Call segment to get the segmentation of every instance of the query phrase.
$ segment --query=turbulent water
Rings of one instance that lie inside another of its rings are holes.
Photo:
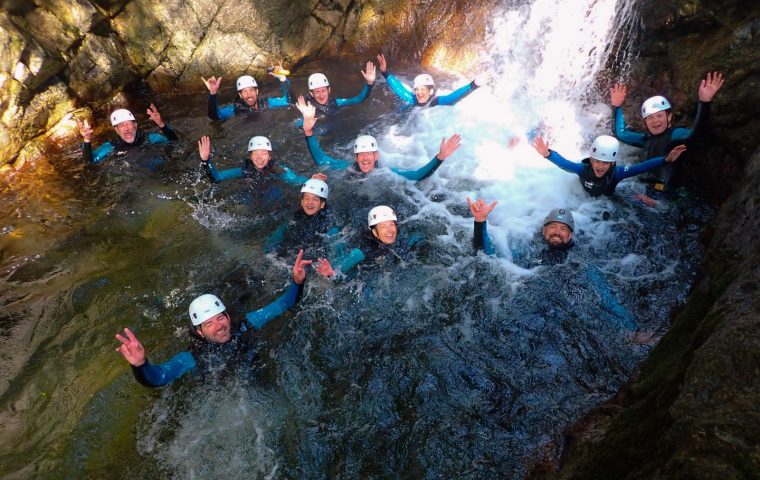
[[[390,204],[399,213],[401,238],[421,237],[425,240],[401,262],[350,274],[336,281],[320,280],[312,270],[301,304],[262,330],[258,363],[185,378],[156,392],[137,385],[115,347],[114,333],[127,325],[138,334],[152,361],[162,361],[187,346],[186,307],[198,293],[216,292],[237,316],[268,303],[285,289],[296,246],[284,257],[264,253],[265,238],[297,207],[298,191],[283,185],[275,198],[251,190],[243,180],[211,185],[198,167],[196,138],[210,134],[218,168],[238,167],[249,137],[261,133],[273,139],[277,160],[306,175],[317,171],[295,126],[296,110],[271,112],[260,118],[237,117],[221,125],[206,119],[205,95],[153,98],[143,91],[131,105],[136,112],[154,100],[182,138],[177,146],[140,152],[138,160],[109,159],[100,166],[81,165],[76,145],[52,146],[46,161],[3,180],[1,198],[6,207],[0,232],[2,371],[0,393],[0,473],[7,477],[128,478],[441,478],[520,478],[535,461],[555,458],[562,445],[562,428],[614,393],[631,375],[668,324],[669,311],[684,302],[700,255],[698,236],[711,211],[685,192],[650,209],[632,198],[645,187],[629,180],[620,185],[616,199],[589,199],[575,176],[562,172],[533,151],[525,136],[538,128],[568,158],[581,160],[594,136],[608,131],[609,110],[593,83],[604,64],[624,65],[627,52],[606,45],[612,28],[630,28],[629,5],[595,0],[585,9],[571,2],[540,0],[498,12],[481,65],[495,73],[494,81],[455,106],[400,113],[385,83],[379,80],[369,101],[342,111],[320,142],[336,158],[351,158],[351,141],[359,133],[373,133],[381,142],[381,165],[416,168],[436,154],[441,138],[460,132],[464,145],[429,179],[415,185],[386,171],[363,180],[330,171],[330,206],[351,242],[363,231],[369,207]],[[560,206],[574,211],[577,245],[561,265],[542,265],[539,227],[549,209]],[[473,255],[467,196],[500,201],[488,222],[498,255]],[[292,81],[303,92],[307,74],[322,68],[331,79],[336,96],[353,96],[360,87],[359,60],[338,65],[327,63],[305,66]],[[442,71],[434,72],[442,90],[452,90],[467,79]],[[409,83],[418,69],[389,59],[396,74]]]

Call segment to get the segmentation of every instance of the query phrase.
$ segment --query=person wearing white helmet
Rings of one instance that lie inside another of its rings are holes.
[[[490,79],[490,73],[485,72],[477,76],[469,83],[446,95],[437,95],[436,85],[432,77],[428,74],[421,74],[415,77],[413,83],[413,87],[411,90],[407,87],[393,74],[389,72],[384,54],[379,54],[377,57],[379,64],[380,70],[392,91],[400,98],[406,107],[426,107],[440,105],[453,105],[470,93],[479,87],[488,83]]]
[[[205,294],[196,298],[189,306],[190,323],[189,328],[193,341],[189,350],[180,352],[164,363],[154,364],[147,360],[143,345],[129,328],[124,328],[124,334],[117,334],[116,339],[121,343],[117,349],[131,366],[134,375],[138,382],[149,387],[159,387],[174,381],[192,370],[199,369],[203,373],[216,370],[209,362],[210,352],[223,353],[218,347],[224,345],[224,353],[231,354],[242,353],[245,359],[252,346],[251,332],[262,329],[270,320],[278,317],[298,302],[302,294],[306,273],[306,268],[312,261],[303,259],[303,251],[300,250],[292,270],[292,281],[288,289],[279,297],[268,305],[245,315],[245,322],[233,321],[221,300],[213,294]]]
[[[596,138],[592,144],[589,157],[577,163],[567,160],[558,153],[548,148],[548,144],[539,136],[534,139],[533,145],[538,153],[565,171],[577,174],[584,189],[591,195],[595,197],[601,195],[612,196],[619,182],[625,179],[654,169],[666,163],[674,162],[686,149],[685,145],[680,145],[674,148],[664,157],[657,157],[638,164],[622,166],[616,166],[619,159],[619,141],[613,137],[607,135],[603,135]]]
[[[293,186],[299,186],[305,183],[308,179],[297,174],[285,166],[276,165],[273,156],[272,144],[268,138],[263,136],[253,136],[248,143],[248,158],[244,159],[241,167],[218,171],[213,164],[210,137],[204,136],[198,141],[199,155],[204,169],[211,180],[215,182],[220,182],[231,179],[250,178],[263,183],[275,178]]]
[[[692,128],[672,127],[672,108],[670,103],[664,96],[653,96],[644,101],[641,108],[641,113],[647,132],[637,132],[628,129],[625,123],[622,106],[626,98],[627,88],[623,83],[615,84],[610,90],[613,113],[613,133],[621,142],[644,149],[644,159],[664,156],[676,145],[688,142],[700,134],[709,118],[711,102],[724,83],[722,74],[710,71],[701,82],[698,91],[698,105]],[[643,180],[651,185],[650,193],[667,191],[670,186],[674,171],[672,164],[667,164],[657,169]]]
[[[145,134],[142,130],[138,129],[136,120],[132,112],[126,109],[118,109],[112,112],[110,116],[111,124],[119,137],[113,141],[106,141],[93,151],[92,144],[93,128],[88,119],[77,120],[78,127],[83,140],[81,147],[85,162],[99,163],[111,154],[122,155],[145,144],[164,144],[178,140],[178,136],[162,118],[155,105],[151,104],[147,111],[147,115],[161,130],[163,134],[153,133]]]
[[[379,205],[369,210],[367,217],[367,229],[361,237],[361,248],[355,248],[340,258],[336,269],[344,274],[360,264],[371,266],[379,266],[395,264],[400,261],[407,262],[412,260],[413,251],[422,244],[422,237],[418,235],[405,236],[400,238],[397,213],[388,205]],[[324,258],[320,258],[317,269],[320,274],[326,277],[332,277],[336,273],[331,264]]]
[[[376,68],[372,62],[367,62],[365,70],[360,72],[364,79],[364,83],[361,90],[356,96],[349,98],[331,98],[331,86],[326,76],[322,73],[314,73],[309,76],[307,82],[309,93],[305,99],[315,106],[320,116],[327,116],[335,114],[340,108],[361,103],[369,97],[376,78]]]
[[[209,91],[208,104],[208,115],[210,119],[224,121],[238,114],[256,113],[266,110],[288,108],[290,104],[290,97],[288,92],[290,87],[289,79],[285,75],[276,73],[284,70],[279,65],[268,73],[278,79],[283,93],[282,97],[266,97],[259,94],[259,87],[254,77],[247,75],[240,76],[235,83],[238,97],[233,103],[220,107],[218,101],[218,92],[223,78],[212,76],[207,79],[200,77]]]
[[[378,141],[371,135],[359,135],[354,143],[354,160],[342,160],[331,157],[323,151],[314,133],[314,126],[317,120],[315,107],[308,102],[298,99],[297,108],[303,113],[303,127],[310,154],[317,165],[336,169],[346,169],[351,168],[358,174],[368,174],[376,169],[380,155]],[[457,133],[447,139],[442,139],[438,153],[425,165],[415,170],[404,170],[392,167],[391,171],[409,180],[420,181],[432,175],[442,163],[446,159],[458,149],[461,143],[461,138]]]

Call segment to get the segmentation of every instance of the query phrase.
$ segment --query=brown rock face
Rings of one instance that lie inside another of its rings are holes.
[[[567,430],[568,444],[559,472],[536,468],[532,478],[676,478],[693,479],[758,478],[760,467],[760,270],[760,163],[758,107],[760,100],[760,3],[752,1],[642,1],[640,5],[643,20],[642,51],[628,81],[636,94],[627,100],[628,109],[650,95],[664,94],[672,100],[679,123],[687,123],[693,113],[699,79],[708,71],[723,71],[727,81],[713,103],[711,146],[693,149],[688,159],[687,181],[700,187],[716,201],[725,200],[715,223],[704,263],[705,277],[696,285],[686,306],[673,317],[673,324],[642,367],[638,376],[616,397]]]
[[[45,132],[20,126],[18,119],[31,104],[33,97],[44,93],[48,84],[61,82],[70,88],[62,103],[72,107],[88,104],[105,105],[114,95],[143,78],[155,92],[203,90],[200,76],[221,75],[233,78],[244,73],[263,75],[266,67],[281,62],[289,67],[318,56],[324,58],[360,52],[367,53],[369,59],[382,50],[396,57],[417,58],[435,66],[444,56],[448,65],[470,66],[476,57],[467,49],[483,37],[495,0],[488,0],[475,7],[462,0],[447,2],[415,2],[392,0],[368,1],[356,0],[297,2],[234,0],[211,2],[199,0],[74,0],[9,0],[3,3],[6,10],[0,17],[0,101],[5,112],[0,125],[0,165],[15,160],[22,145]],[[46,116],[66,114],[59,107],[47,112],[34,111]]]

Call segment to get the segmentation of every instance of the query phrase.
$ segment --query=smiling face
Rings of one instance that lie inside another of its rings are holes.
[[[229,341],[231,337],[231,328],[230,320],[227,314],[223,312],[212,317],[200,324],[196,329],[197,333],[211,343],[223,344]]]
[[[421,86],[414,88],[414,93],[418,103],[423,104],[427,102],[431,98],[433,91],[432,87],[426,86]]]
[[[398,228],[396,222],[392,220],[390,220],[379,223],[371,228],[373,236],[383,243],[387,245],[393,244],[396,240],[398,232]]]
[[[320,87],[312,90],[311,89],[311,93],[316,102],[321,105],[325,105],[328,103],[330,92],[330,87]]]
[[[362,152],[357,154],[356,155],[356,162],[360,171],[363,173],[368,173],[372,171],[375,167],[378,160],[379,156],[378,152]]]
[[[556,247],[568,244],[572,238],[573,233],[569,226],[560,222],[551,222],[543,227],[543,236],[546,243],[552,247]]]
[[[650,134],[657,135],[664,133],[671,124],[672,114],[668,110],[656,112],[650,115],[645,118],[645,124]]]
[[[302,193],[300,204],[305,214],[312,216],[316,214],[324,208],[326,204],[325,200],[317,195],[310,193]]]
[[[263,149],[258,149],[250,152],[250,158],[254,166],[259,170],[264,169],[268,164],[271,159],[271,152],[267,150]]]
[[[255,106],[257,101],[258,95],[258,87],[247,87],[237,92],[240,98],[247,106],[251,107]]]
[[[134,121],[125,121],[118,124],[114,127],[117,133],[121,139],[125,142],[130,144],[134,142],[136,137],[137,127],[137,123]]]
[[[616,164],[613,162],[606,162],[598,160],[591,158],[590,161],[591,166],[594,173],[597,178],[601,178],[608,172],[610,168]]]

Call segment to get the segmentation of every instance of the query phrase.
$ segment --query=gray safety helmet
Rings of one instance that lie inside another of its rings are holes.
[[[553,222],[557,222],[562,223],[568,226],[572,232],[574,229],[574,220],[571,211],[566,209],[557,208],[550,211],[544,220],[543,227]]]

